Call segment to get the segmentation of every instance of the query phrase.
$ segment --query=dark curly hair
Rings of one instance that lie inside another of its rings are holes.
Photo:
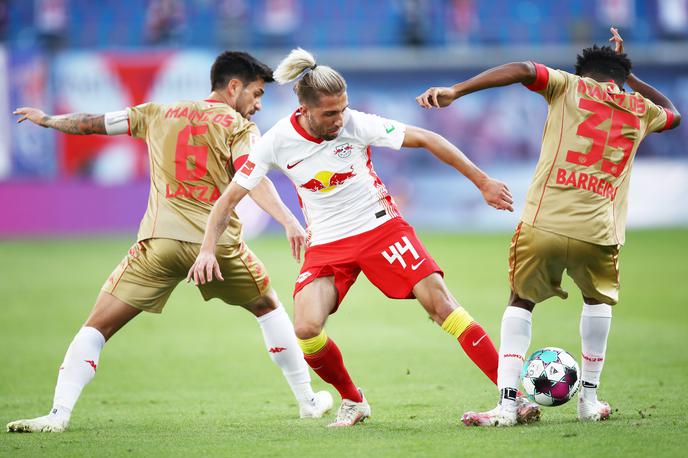
[[[241,80],[245,85],[262,78],[266,83],[274,82],[272,69],[248,53],[232,51],[225,51],[218,56],[212,66],[210,74],[211,84],[211,89],[216,90],[225,87],[231,79],[235,78]]]
[[[583,49],[582,55],[578,55],[575,67],[575,73],[580,76],[589,75],[612,78],[617,84],[622,85],[626,80],[631,72],[632,65],[631,61],[625,53],[621,54],[617,54],[615,50],[608,46],[601,46],[593,45],[592,47]]]

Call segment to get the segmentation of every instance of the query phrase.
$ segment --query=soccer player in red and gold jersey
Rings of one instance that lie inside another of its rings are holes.
[[[30,420],[19,420],[8,424],[8,431],[25,432],[60,432],[67,428],[73,409],[84,386],[94,377],[103,344],[128,322],[142,311],[161,313],[172,291],[185,276],[199,251],[206,221],[214,203],[246,160],[250,149],[260,135],[250,118],[261,106],[265,83],[273,81],[271,69],[247,53],[226,51],[218,56],[211,69],[211,95],[205,100],[165,104],[149,103],[102,115],[75,113],[49,117],[36,108],[19,108],[14,112],[22,117],[17,122],[26,120],[70,134],[127,134],[142,139],[148,144],[151,186],[147,209],[140,226],[137,241],[104,284],[90,315],[71,343],[60,368],[52,410],[48,415]],[[288,315],[271,286],[264,266],[242,240],[240,221],[234,212],[227,219],[227,230],[222,233],[215,255],[219,261],[219,277],[225,281],[198,286],[204,299],[218,298],[229,304],[238,305],[255,315],[261,328],[270,357],[280,367],[299,404],[301,418],[319,417],[332,407],[332,397],[328,392],[312,393],[310,376]],[[272,183],[266,177],[251,193],[251,198],[285,227],[294,258],[298,261],[305,234],[295,217],[281,201]]]
[[[638,146],[646,135],[674,128],[680,123],[680,115],[668,98],[631,73],[631,62],[623,50],[623,42],[616,29],[611,28],[615,49],[607,46],[587,48],[578,56],[575,75],[531,62],[512,63],[493,68],[449,88],[430,88],[416,99],[424,108],[443,107],[463,96],[483,89],[520,83],[544,97],[549,106],[540,155],[521,219],[511,242],[509,265],[510,299],[502,321],[498,382],[500,401],[497,407],[487,412],[467,412],[462,419],[465,424],[510,426],[516,423],[515,398],[519,381],[519,375],[531,338],[531,315],[535,304],[554,296],[566,298],[568,294],[560,287],[564,269],[582,292],[584,302],[580,323],[582,347],[582,389],[578,404],[578,418],[582,421],[598,421],[608,419],[611,410],[608,404],[597,399],[597,389],[604,362],[613,306],[617,303],[619,288],[618,255],[624,240],[630,171]],[[626,83],[634,92],[627,93],[622,88]]]

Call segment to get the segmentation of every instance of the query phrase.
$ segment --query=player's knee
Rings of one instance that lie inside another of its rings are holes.
[[[310,339],[319,335],[322,331],[322,325],[312,322],[305,322],[301,323],[297,322],[294,327],[295,327],[295,333],[298,339],[303,340]]]
[[[517,308],[522,308],[531,312],[532,312],[536,304],[526,299],[519,297],[516,293],[512,291],[510,297],[509,301],[508,306],[519,307]]]
[[[269,294],[273,291],[265,295],[250,303],[243,306],[245,308],[257,317],[264,315],[274,310],[280,306],[279,302],[274,294]]]

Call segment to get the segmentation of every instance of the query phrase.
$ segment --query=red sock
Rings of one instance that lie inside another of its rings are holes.
[[[464,331],[459,337],[458,341],[467,355],[496,386],[497,379],[499,356],[489,336],[479,323],[473,321]]]
[[[343,399],[348,399],[354,402],[361,402],[362,398],[357,388],[353,383],[344,365],[341,353],[339,349],[332,339],[328,338],[326,345],[316,353],[309,355],[305,355],[305,360],[314,371],[326,382],[334,386],[340,394]]]

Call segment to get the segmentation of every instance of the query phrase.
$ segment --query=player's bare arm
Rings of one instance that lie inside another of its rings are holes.
[[[276,189],[270,179],[264,177],[258,185],[249,192],[250,197],[265,211],[269,214],[279,223],[285,228],[287,238],[290,243],[293,258],[300,263],[300,256],[302,248],[305,249],[306,239],[306,233],[301,225],[292,212],[288,209],[279,196]]]
[[[214,205],[207,221],[204,237],[199,253],[196,260],[190,269],[187,278],[187,282],[193,280],[196,285],[204,284],[213,280],[213,273],[217,279],[224,281],[215,254],[215,250],[217,242],[221,235],[226,229],[228,225],[233,211],[238,203],[248,194],[248,190],[233,182],[231,182],[221,196]]]
[[[13,114],[21,116],[17,121],[17,124],[28,120],[40,126],[48,128],[52,128],[64,133],[77,135],[100,134],[107,134],[105,126],[105,115],[101,114],[72,113],[60,115],[49,115],[38,109],[30,107],[22,107],[15,110]]]
[[[634,91],[639,93],[650,100],[654,103],[672,112],[674,116],[674,120],[668,129],[672,129],[676,127],[680,124],[681,118],[680,114],[671,101],[667,97],[654,87],[638,78],[637,76],[632,73],[627,78],[626,82]],[[613,27],[609,29],[613,36],[609,40],[615,42],[615,50],[617,54],[622,54],[625,52],[622,38],[617,29]]]
[[[458,83],[451,87],[436,87],[430,88],[416,98],[419,105],[425,108],[436,108],[445,107],[452,103],[456,99],[474,92],[489,88],[504,86],[517,83],[530,84],[536,79],[536,72],[534,64],[530,62],[513,62],[494,67],[483,72],[463,82]]]
[[[454,145],[439,134],[420,128],[412,126],[407,126],[402,147],[422,148],[426,149],[443,162],[451,166],[465,176],[478,187],[488,205],[501,210],[513,211],[513,198],[505,183],[491,178],[468,158]]]

